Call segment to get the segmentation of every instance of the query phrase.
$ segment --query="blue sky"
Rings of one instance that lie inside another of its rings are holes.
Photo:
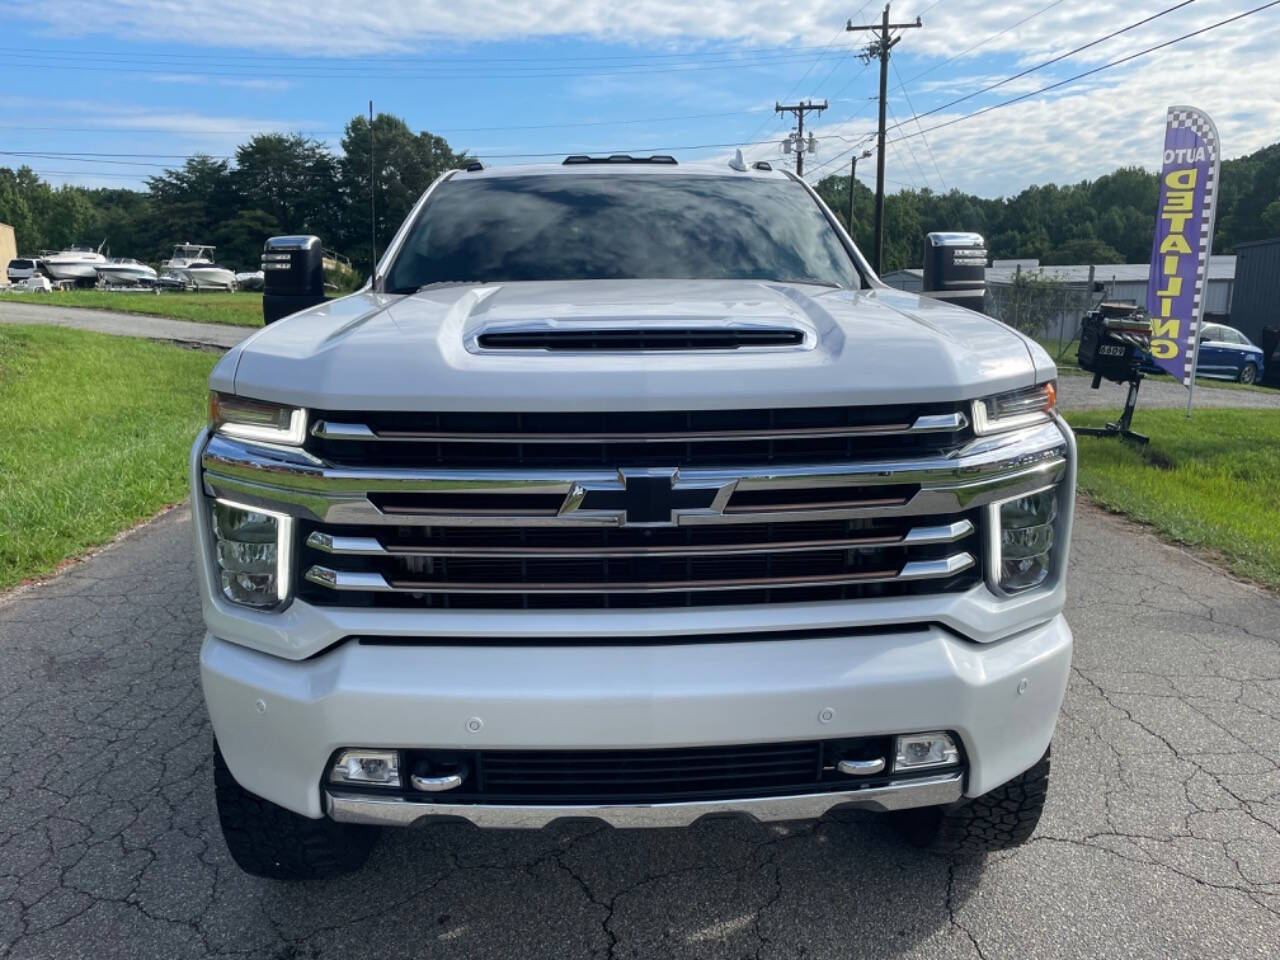
[[[305,4],[249,0],[53,0],[0,2],[0,166],[26,162],[53,182],[140,186],[144,177],[199,151],[225,156],[255,131],[299,131],[335,143],[345,122],[374,100],[376,110],[394,113],[493,163],[534,163],[536,154],[659,148],[685,161],[724,159],[740,144],[749,158],[782,161],[778,144],[791,125],[772,111],[776,99],[828,98],[830,108],[809,120],[822,141],[809,173],[847,172],[847,153],[874,128],[877,69],[857,61],[858,37],[843,30],[844,22],[878,19],[881,3],[633,0],[623,3],[559,0],[523,5],[488,1],[349,4],[348,0],[312,0]],[[1228,157],[1280,139],[1280,6],[1019,104],[933,130],[927,129],[1260,5],[1265,0],[1199,0],[1049,67],[948,108],[949,102],[1179,2],[1175,0],[985,0],[898,0],[891,11],[894,21],[924,17],[924,29],[904,31],[890,76],[890,123],[928,111],[939,111],[892,133],[887,173],[891,189],[914,185],[1006,195],[1032,183],[1076,181],[1127,163],[1156,166],[1166,106],[1176,101],[1205,108],[1217,120]],[[874,175],[870,161],[858,171],[865,182]]]

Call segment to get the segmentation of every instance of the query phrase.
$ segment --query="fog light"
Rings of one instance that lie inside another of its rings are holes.
[[[347,750],[340,753],[331,770],[329,778],[331,782],[360,784],[370,786],[382,786],[397,787],[401,786],[399,752],[392,750]]]
[[[898,736],[896,742],[894,769],[897,771],[956,765],[959,759],[959,751],[954,741],[948,734],[939,732]]]
[[[223,592],[228,599],[243,605],[263,608],[276,606],[286,599],[289,587],[289,564],[292,518],[284,514],[223,500],[215,500],[210,507],[211,523],[215,540],[214,556]]]

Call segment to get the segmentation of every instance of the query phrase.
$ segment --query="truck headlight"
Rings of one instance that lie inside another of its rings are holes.
[[[973,401],[973,422],[975,435],[983,436],[1049,421],[1056,406],[1056,381],[1049,381],[1035,386]]]
[[[1048,578],[1052,570],[1057,512],[1057,487],[1053,486],[991,504],[987,508],[992,582],[1004,593],[1016,593],[1038,586]]]
[[[208,417],[210,430],[234,438],[300,446],[305,441],[306,411],[299,408],[212,391],[209,396]]]
[[[214,558],[224,595],[235,603],[258,608],[274,608],[287,599],[289,587],[289,562],[291,546],[292,518],[287,515],[219,499],[210,503],[211,525],[214,537]]]

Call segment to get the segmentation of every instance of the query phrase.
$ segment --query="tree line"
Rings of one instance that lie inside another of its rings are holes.
[[[337,152],[299,134],[261,133],[237,148],[233,160],[200,155],[147,180],[147,190],[50,186],[29,168],[0,168],[0,221],[14,226],[22,254],[105,240],[113,253],[158,262],[178,242],[217,244],[219,261],[240,269],[256,268],[264,238],[281,233],[316,234],[366,273],[371,262],[369,119],[357,115],[346,126]],[[992,258],[1038,258],[1043,264],[1144,262],[1149,258],[1158,196],[1157,174],[1129,166],[1080,184],[1031,186],[1009,198],[984,198],[958,191],[905,190],[885,198],[885,271],[922,264],[924,233],[935,230],[969,230],[984,234]],[[443,171],[469,161],[439,136],[413,130],[399,117],[379,113],[373,123],[377,235],[385,246],[422,191]],[[1222,164],[1215,252],[1230,252],[1237,243],[1280,235],[1280,143]],[[873,196],[871,190],[859,181],[854,192],[854,236],[864,251],[872,250]],[[819,182],[816,189],[847,224],[850,178],[832,174]]]
[[[265,237],[287,233],[315,234],[367,273],[371,259],[369,119],[358,115],[347,123],[336,154],[320,141],[295,134],[258,134],[237,148],[233,160],[195,154],[181,167],[147,179],[147,190],[50,186],[26,166],[16,170],[0,167],[0,221],[14,226],[21,254],[105,241],[113,254],[155,262],[169,255],[174,244],[182,242],[216,244],[218,262],[241,269],[256,269]],[[466,155],[453,151],[444,139],[424,131],[415,134],[401,118],[380,113],[373,120],[375,205],[379,243],[385,246],[424,189],[443,171],[468,162]]]
[[[1069,185],[1030,186],[1012,197],[988,199],[954,190],[940,194],[927,189],[907,190],[885,197],[885,271],[922,265],[924,234],[937,230],[964,230],[984,234],[991,258],[1036,258],[1045,264],[1145,263],[1150,258],[1158,198],[1158,174],[1128,166],[1093,180]],[[1236,244],[1280,235],[1280,147],[1278,143],[1222,164],[1214,251],[1229,254]],[[873,251],[874,193],[859,181],[854,192],[854,236],[863,252]],[[849,205],[849,176],[830,175],[819,182],[817,190],[847,226]]]

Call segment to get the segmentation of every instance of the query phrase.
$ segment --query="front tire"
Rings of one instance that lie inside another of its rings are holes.
[[[1251,385],[1255,383],[1257,378],[1257,365],[1252,362],[1248,362],[1242,368],[1238,377],[1238,381],[1242,384]]]
[[[1047,752],[1035,766],[984,795],[948,806],[920,808],[895,813],[896,825],[912,844],[941,855],[956,858],[974,857],[1019,846],[1030,838],[1039,822],[1046,801],[1051,759]]]
[[[254,876],[287,881],[308,880],[339,876],[356,871],[366,862],[378,835],[377,827],[338,823],[327,818],[313,820],[274,804],[247,791],[234,779],[215,742],[214,749],[214,777],[216,802],[222,834],[232,858],[241,869]]]

